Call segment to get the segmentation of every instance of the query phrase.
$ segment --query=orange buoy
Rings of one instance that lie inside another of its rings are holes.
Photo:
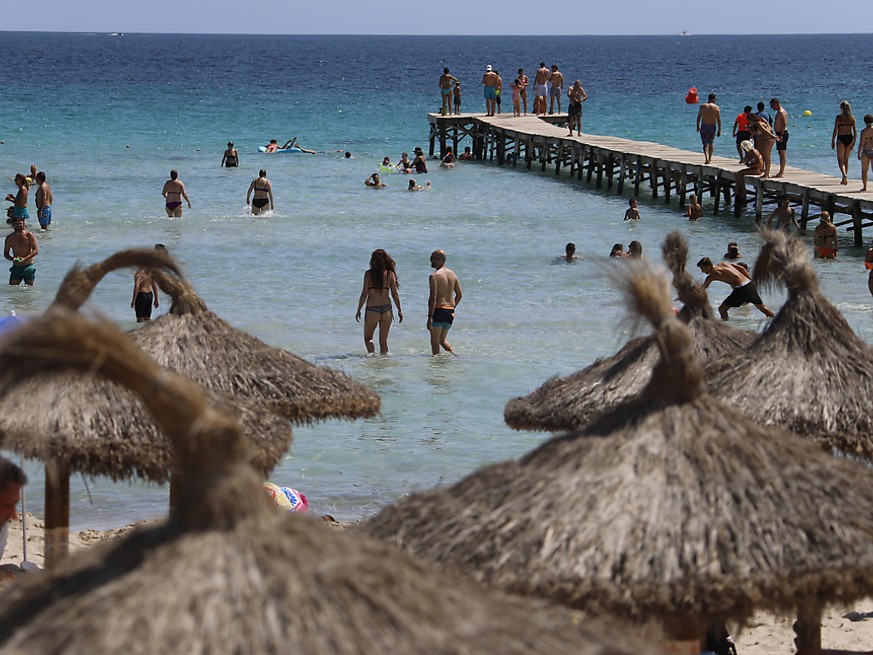
[[[688,93],[685,98],[685,102],[688,104],[697,104],[699,101],[697,87],[690,87]]]

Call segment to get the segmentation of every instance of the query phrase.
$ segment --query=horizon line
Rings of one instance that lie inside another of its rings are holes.
[[[382,33],[378,32],[356,33],[337,33],[293,32],[269,34],[261,32],[220,32],[126,31],[120,30],[112,31],[95,29],[81,30],[21,30],[0,28],[0,34],[95,34],[200,36],[256,36],[265,37],[286,36],[377,37],[393,36],[414,37],[446,37],[479,38],[508,37],[519,38],[518,35],[504,34],[427,34],[408,32]],[[545,38],[584,37],[588,38],[629,37],[645,37],[684,36],[689,37],[758,36],[764,37],[783,36],[868,36],[872,32],[822,32],[748,33],[732,33],[684,32],[639,33],[589,34],[529,34],[524,36],[536,38]]]

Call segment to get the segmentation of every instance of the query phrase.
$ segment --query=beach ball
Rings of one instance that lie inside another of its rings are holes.
[[[812,114],[811,110],[806,110],[803,112],[803,116],[808,117],[812,116]]]
[[[276,507],[284,511],[295,512],[305,512],[308,508],[308,501],[305,495],[294,489],[287,487],[281,487],[270,482],[264,482],[264,488]]]

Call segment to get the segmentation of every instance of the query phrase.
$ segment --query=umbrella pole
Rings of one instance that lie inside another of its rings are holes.
[[[795,646],[798,652],[810,650],[816,652],[821,649],[821,628],[822,610],[822,606],[798,607],[798,617],[793,625],[793,629],[796,635],[794,640]]]
[[[170,482],[169,503],[169,507],[171,511],[176,505],[180,496],[182,483],[182,475],[174,469],[171,473]]]
[[[45,569],[55,568],[68,554],[69,548],[70,475],[70,467],[68,462],[51,458],[45,462],[45,532],[44,536],[45,556]]]

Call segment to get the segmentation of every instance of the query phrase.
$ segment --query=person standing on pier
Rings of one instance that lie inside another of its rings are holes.
[[[581,136],[582,112],[582,104],[588,97],[581,85],[580,81],[576,80],[573,85],[568,91],[569,104],[568,111],[569,132],[567,136],[573,136],[573,124],[576,123],[577,132],[577,136]]]
[[[564,76],[558,69],[557,65],[553,64],[551,68],[549,100],[549,114],[553,114],[555,101],[557,98],[558,113],[561,113],[561,105],[564,82]]]
[[[522,103],[524,115],[526,116],[527,112],[527,91],[526,91],[529,81],[527,77],[524,72],[524,68],[518,68],[518,80],[521,86],[520,89],[520,96]]]
[[[460,82],[457,82],[454,87],[453,91],[454,109],[454,115],[460,115],[461,111],[461,87]]]
[[[858,159],[861,160],[861,173],[862,185],[861,192],[867,192],[867,187],[868,169],[873,159],[873,114],[865,114],[864,119],[865,127],[861,132],[859,136],[858,155]]]
[[[486,104],[486,116],[494,116],[496,111],[496,105],[497,75],[493,70],[491,65],[487,65],[482,79],[482,83],[484,87],[484,96]]]
[[[501,113],[501,98],[503,81],[499,74],[499,71],[495,70],[493,71],[496,76],[495,102],[496,108],[496,113],[499,114]]]
[[[445,66],[443,73],[439,79],[439,85],[441,92],[442,101],[441,114],[444,115],[451,115],[451,105],[453,84],[458,83],[458,79],[450,74],[449,68]]]
[[[462,299],[462,291],[457,275],[445,266],[446,260],[446,253],[439,249],[432,252],[430,259],[430,265],[436,270],[429,277],[429,287],[428,314],[426,327],[430,333],[431,346],[433,355],[438,355],[441,347],[448,352],[454,352],[447,339],[447,334],[453,323],[455,309]]]
[[[513,109],[513,113],[514,117],[520,117],[521,113],[520,94],[522,86],[519,79],[517,77],[511,84],[512,93]]]
[[[720,109],[716,103],[716,96],[713,92],[708,95],[708,102],[702,105],[699,109],[696,122],[696,128],[698,133],[700,133],[705,160],[705,164],[710,164],[713,155],[714,141],[715,137],[720,137],[721,127],[721,120]]]
[[[749,126],[751,118],[752,106],[745,106],[743,112],[737,115],[733,128],[733,135],[736,139],[736,147],[739,157],[740,164],[744,158],[744,153],[741,147],[742,142],[750,139],[752,135]]]
[[[548,82],[551,76],[551,72],[546,66],[544,62],[541,62],[540,67],[537,71],[535,78],[535,89],[534,114],[546,114],[547,99],[548,91]]]
[[[778,173],[773,177],[778,178],[783,176],[785,171],[787,156],[787,145],[789,138],[789,134],[787,126],[787,121],[788,115],[786,110],[782,107],[778,98],[772,98],[770,102],[770,107],[777,113],[774,119],[773,128],[776,136],[778,137],[776,147],[780,163],[780,167]]]

